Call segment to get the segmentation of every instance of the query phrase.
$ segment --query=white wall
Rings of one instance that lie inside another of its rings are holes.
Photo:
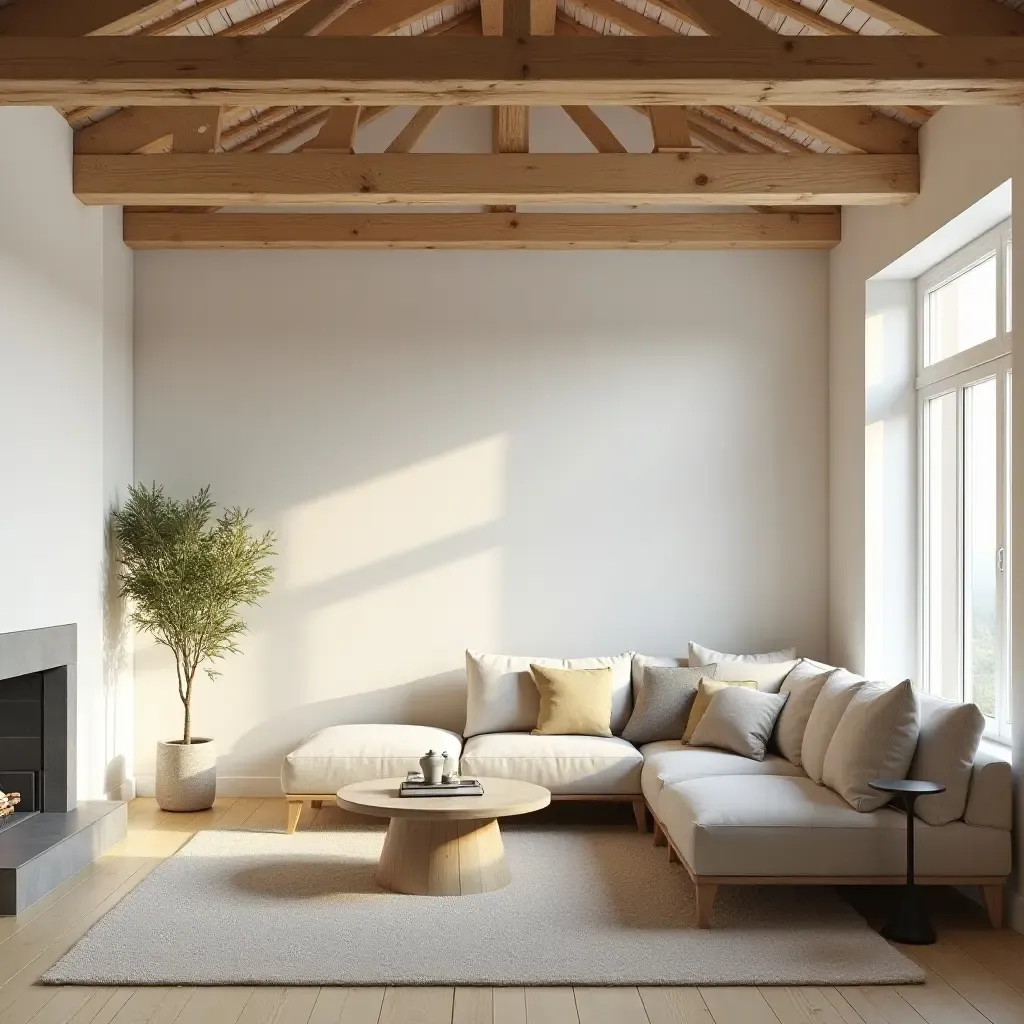
[[[1024,111],[1018,108],[944,108],[921,131],[922,195],[903,209],[846,209],[843,218],[843,241],[830,255],[830,556],[830,644],[832,661],[896,677],[916,674],[915,646],[905,641],[916,624],[911,621],[897,635],[872,636],[872,552],[867,548],[866,510],[872,507],[871,479],[866,473],[866,437],[871,444],[872,429],[889,417],[890,426],[888,459],[905,466],[905,477],[916,475],[916,462],[906,442],[906,419],[915,411],[905,400],[907,382],[912,375],[901,356],[883,356],[890,364],[886,379],[904,378],[903,398],[887,404],[875,402],[866,382],[865,368],[872,363],[871,350],[864,347],[879,325],[868,323],[868,281],[1003,183],[1013,178],[1014,223],[1024,223],[1020,184],[1024,179]],[[1024,722],[1024,576],[1017,558],[1013,578],[1013,719]],[[1024,537],[1024,388],[1013,389],[1013,536]],[[888,500],[896,520],[890,525],[904,541],[902,552],[891,549],[890,561],[902,554],[904,593],[908,572],[916,574],[916,551],[907,549],[916,532],[906,522],[916,514],[907,501],[907,483],[890,479]],[[1019,310],[1024,302],[1024,272],[1018,259],[1014,270],[1013,307]],[[1016,767],[1024,763],[1024,730],[1016,729],[1013,754]],[[869,286],[873,304],[896,285],[882,282]],[[1018,897],[1014,910],[1015,926],[1024,929],[1024,905]],[[1018,862],[1024,851],[1024,842],[1018,833]],[[1021,347],[1024,332],[1017,331],[1015,350]]]
[[[73,197],[71,179],[72,136],[67,123],[52,109],[0,108],[0,338],[0,633],[73,622],[78,624],[79,799],[117,791],[132,772],[131,662],[123,653],[115,606],[107,602],[106,512],[132,477],[132,256],[120,241],[120,211],[84,207]]]
[[[811,655],[826,651],[826,258],[818,253],[288,253],[143,253],[137,257],[136,474],[182,496],[209,482],[218,501],[249,506],[280,536],[279,578],[264,607],[253,613],[243,656],[227,660],[221,680],[199,683],[194,727],[218,739],[223,791],[275,793],[282,755],[306,733],[330,723],[397,719],[461,726],[464,718],[463,648],[571,656],[625,650],[680,653],[691,638],[728,649],[759,650],[793,643]],[[180,706],[163,651],[137,649],[136,754],[141,788],[153,769],[154,743],[179,729]]]

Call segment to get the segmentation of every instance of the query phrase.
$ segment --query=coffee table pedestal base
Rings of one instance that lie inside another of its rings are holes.
[[[453,896],[476,894],[501,889],[510,882],[498,820],[442,820],[411,818],[391,818],[376,874],[377,883],[390,891],[412,895]]]

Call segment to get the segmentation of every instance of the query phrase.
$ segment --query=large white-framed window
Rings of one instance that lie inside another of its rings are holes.
[[[920,475],[920,660],[922,689],[950,699],[976,702],[986,716],[990,737],[1009,741],[1011,725],[1009,690],[1010,668],[1010,402],[1012,384],[1010,287],[1011,241],[1008,222],[982,236],[921,277],[917,283],[919,339],[918,380]]]

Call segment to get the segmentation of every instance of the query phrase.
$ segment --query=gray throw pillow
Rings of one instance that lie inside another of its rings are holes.
[[[706,665],[692,668],[647,665],[644,669],[640,688],[636,696],[632,714],[622,733],[622,738],[636,745],[666,740],[678,740],[682,736],[702,677],[715,679],[717,665]]]
[[[748,688],[731,686],[715,694],[703,716],[698,723],[690,741],[691,746],[705,746],[726,750],[757,761],[763,761],[769,740],[777,719],[788,699],[787,694],[771,694]]]

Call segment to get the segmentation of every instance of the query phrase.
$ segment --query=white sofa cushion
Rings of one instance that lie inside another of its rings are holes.
[[[773,737],[772,748],[798,767],[802,764],[801,752],[807,724],[816,701],[826,681],[836,669],[832,666],[821,664],[808,659],[802,659],[785,678],[779,692],[788,694],[788,699],[779,717]]]
[[[699,779],[665,786],[656,813],[683,860],[700,876],[739,877],[791,877],[906,876],[905,815],[890,807],[867,813],[857,812],[836,793],[807,779],[762,776]],[[938,828],[921,822],[916,829],[918,871],[921,876],[999,877],[1008,873],[1011,865],[1010,831],[974,828],[958,821]]]
[[[953,703],[928,694],[918,693],[918,702],[920,730],[916,750],[907,778],[942,783],[947,787],[944,793],[919,798],[915,804],[915,813],[923,820],[934,825],[940,825],[959,819],[964,815],[974,761],[985,727],[984,717],[977,705]]]
[[[419,759],[430,749],[449,754],[449,765],[456,766],[462,749],[462,740],[457,734],[434,727],[397,724],[350,724],[328,727],[309,736],[292,752],[285,757],[281,778],[285,794],[329,794],[351,783],[405,775],[409,770],[419,769]]]
[[[657,813],[659,796],[667,783],[699,778],[739,775],[771,774],[775,775],[802,776],[803,772],[784,758],[770,753],[760,762],[728,752],[711,748],[696,748],[677,740],[646,744],[640,748],[644,758],[641,780],[642,791],[650,807]]]
[[[837,669],[827,680],[816,699],[807,723],[801,749],[802,768],[815,783],[821,783],[824,763],[829,744],[846,709],[853,697],[866,680],[844,669]]]
[[[872,789],[870,783],[877,779],[904,779],[913,758],[919,731],[916,697],[908,679],[898,684],[868,683],[862,686],[850,701],[830,741],[823,764],[822,781],[846,800],[857,812],[875,811],[890,801],[892,795]]]
[[[797,660],[796,648],[791,648],[767,653],[753,654],[730,654],[709,649],[690,641],[688,648],[688,659],[690,665],[697,665],[735,661],[750,664],[771,664]]]
[[[558,659],[487,654],[466,650],[467,685],[467,717],[465,732],[466,737],[487,733],[528,732],[537,727],[539,708],[539,695],[530,671],[530,664],[562,669],[598,669],[607,667],[613,669],[611,730],[619,735],[627,722],[632,709],[631,678],[633,651],[614,656],[568,659]]]
[[[618,737],[555,735],[532,735],[520,733],[499,733],[475,736],[467,739],[462,755],[461,770],[464,776],[505,778],[535,783],[558,795],[639,795],[642,754],[633,745]]]

